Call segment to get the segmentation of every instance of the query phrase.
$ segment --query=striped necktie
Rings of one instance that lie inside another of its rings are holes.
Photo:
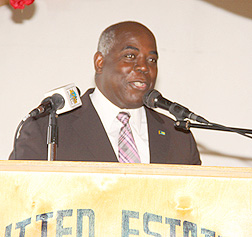
[[[141,163],[141,162],[137,149],[129,123],[130,114],[125,112],[120,112],[117,117],[117,118],[123,125],[119,132],[118,149],[118,156],[119,162],[126,163]]]

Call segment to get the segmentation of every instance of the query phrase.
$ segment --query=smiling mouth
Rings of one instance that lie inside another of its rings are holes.
[[[146,90],[147,86],[147,84],[145,82],[135,81],[130,83],[135,89],[142,90]]]

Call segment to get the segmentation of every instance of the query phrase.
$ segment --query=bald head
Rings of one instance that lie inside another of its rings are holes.
[[[103,31],[100,37],[98,44],[98,49],[96,49],[104,55],[102,56],[106,56],[110,51],[112,49],[116,42],[116,37],[122,32],[128,32],[141,31],[145,32],[153,38],[155,42],[155,38],[151,31],[145,26],[140,23],[132,21],[124,21],[126,22],[121,22],[110,26]]]

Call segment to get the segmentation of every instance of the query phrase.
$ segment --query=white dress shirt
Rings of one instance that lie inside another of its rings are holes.
[[[143,106],[137,109],[121,109],[112,103],[100,92],[98,88],[95,88],[94,92],[90,96],[92,103],[98,114],[111,143],[117,157],[118,159],[118,144],[119,132],[123,124],[116,118],[119,112],[128,112],[131,116],[129,122],[138,151],[141,161],[141,163],[150,163],[150,156],[149,145],[148,130],[146,112]]]

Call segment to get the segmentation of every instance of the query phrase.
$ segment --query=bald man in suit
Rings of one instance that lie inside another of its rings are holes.
[[[109,162],[121,162],[118,152],[118,138],[122,124],[117,118],[117,113],[127,113],[130,117],[130,125],[141,163],[185,164],[192,165],[200,165],[201,163],[195,140],[190,132],[179,131],[175,129],[173,120],[144,106],[142,100],[144,94],[154,88],[156,81],[158,56],[155,38],[150,30],[138,22],[121,22],[107,28],[102,34],[100,38],[97,51],[94,57],[96,88],[88,90],[82,97],[83,106],[71,112],[63,114],[58,117],[59,135],[59,142],[57,160]],[[29,119],[24,125],[16,145],[16,155],[13,151],[9,159],[40,160],[47,160],[47,146],[46,142],[48,121],[47,117],[36,119]]]

